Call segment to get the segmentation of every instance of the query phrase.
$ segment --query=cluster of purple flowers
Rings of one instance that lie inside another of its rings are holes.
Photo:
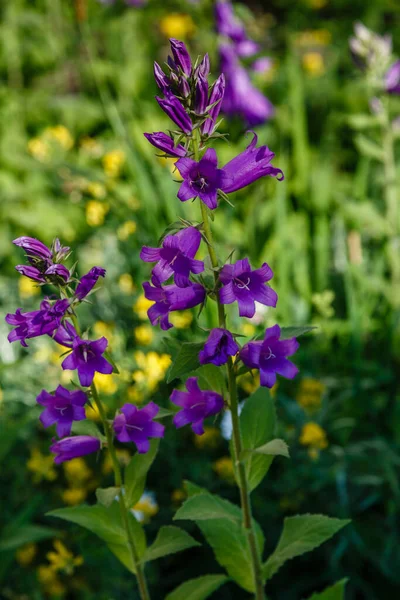
[[[248,126],[252,127],[263,123],[274,115],[274,108],[271,102],[253,85],[248,71],[242,63],[242,59],[252,57],[259,52],[259,45],[249,38],[242,23],[234,14],[232,2],[222,0],[218,0],[215,5],[215,12],[216,28],[222,39],[219,45],[220,69],[226,79],[226,90],[222,108],[223,112],[229,116],[239,115]],[[256,59],[251,68],[257,72],[268,70],[272,62],[266,57]]]

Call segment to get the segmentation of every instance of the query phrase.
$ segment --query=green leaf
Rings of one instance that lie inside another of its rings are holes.
[[[240,422],[243,447],[245,451],[254,450],[265,445],[273,439],[276,422],[275,408],[273,400],[268,390],[260,386],[247,400],[240,415]],[[265,476],[273,460],[273,456],[260,453],[251,453],[248,457],[245,463],[245,467],[250,491],[254,490],[259,484]]]
[[[206,492],[197,494],[187,499],[184,503],[178,510],[174,516],[174,520],[180,520],[185,519],[197,521],[216,519],[227,519],[237,523],[240,518],[240,513],[238,518],[238,514],[231,503],[222,499],[217,496],[210,494]]]
[[[96,492],[96,497],[99,503],[106,507],[110,507],[116,498],[116,497],[120,492],[120,487],[109,487],[107,488],[97,488],[95,494]]]
[[[252,450],[244,450],[243,452],[245,460],[249,458],[253,453],[274,456],[280,455],[285,457],[290,458],[289,454],[289,450],[287,445],[285,441],[280,439],[274,439],[259,447]]]
[[[281,335],[280,339],[288,339],[294,337],[298,337],[310,332],[318,328],[315,326],[291,326],[287,327],[281,327]]]
[[[167,555],[175,553],[194,546],[198,546],[202,545],[195,540],[185,531],[177,527],[171,526],[162,526],[155,540],[145,553],[143,558],[143,562],[148,562]]]
[[[331,518],[324,515],[313,515],[307,514],[286,518],[284,521],[284,528],[276,548],[263,567],[263,574],[266,579],[270,579],[286,561],[310,551],[316,548],[331,537],[351,521],[351,520]]]
[[[369,138],[362,134],[356,135],[354,140],[356,146],[360,153],[368,157],[373,158],[379,161],[384,161],[384,152],[382,148]]]
[[[225,395],[226,387],[225,380],[222,369],[216,366],[211,364],[201,366],[195,373],[199,378],[199,384],[202,389],[206,389],[214,391],[224,396]]]
[[[146,477],[158,451],[159,443],[159,439],[153,439],[150,443],[150,449],[147,453],[143,454],[136,453],[132,458],[125,470],[125,499],[127,507],[133,507],[142,495],[145,487]]]
[[[188,497],[195,496],[193,495],[204,493],[209,493],[207,489],[203,488],[202,488],[196,484],[188,480],[184,480],[184,487],[187,493]]]
[[[347,579],[345,578],[321,592],[313,594],[308,600],[344,600],[344,596],[345,588],[347,581]]]
[[[86,435],[98,438],[102,442],[106,442],[106,437],[101,432],[96,424],[92,420],[87,419],[80,421],[74,421],[72,425],[72,432],[77,435]]]
[[[165,600],[206,600],[211,594],[222,586],[228,579],[228,577],[224,575],[205,575],[194,579],[186,581],[172,592],[166,596]]]
[[[167,383],[169,383],[173,380],[181,377],[186,374],[196,370],[200,365],[198,356],[204,345],[204,342],[186,342],[181,345],[180,349],[169,370],[167,376]]]
[[[57,530],[43,526],[26,524],[22,524],[18,529],[14,529],[2,536],[0,543],[0,553],[5,551],[10,552],[28,543],[37,542],[57,535]]]
[[[110,362],[113,367],[113,373],[118,374],[120,374],[120,372],[117,365],[114,360],[111,354],[111,353],[106,350],[104,353],[103,353],[108,362]]]
[[[47,516],[57,517],[79,525],[89,530],[105,541],[111,552],[113,552],[126,568],[132,573],[136,572],[132,559],[128,543],[127,533],[124,528],[121,519],[119,503],[115,502],[108,508],[100,504],[92,506],[84,505],[75,507],[58,509],[48,512]],[[136,520],[129,510],[128,517],[130,530],[135,543],[136,549],[139,559],[141,559],[146,549],[146,541],[144,531],[140,524]]]
[[[172,416],[176,413],[162,407],[159,407],[159,410],[157,414],[154,418],[154,420],[160,420],[167,417]]]

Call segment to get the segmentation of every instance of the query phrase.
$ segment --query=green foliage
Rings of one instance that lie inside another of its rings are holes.
[[[127,506],[131,507],[139,500],[143,493],[147,474],[157,454],[159,446],[159,439],[153,439],[150,443],[150,448],[149,452],[142,454],[136,453],[131,460],[125,470],[125,496]]]
[[[283,456],[290,459],[289,451],[288,447],[285,441],[280,439],[274,439],[260,447],[250,450],[244,450],[243,453],[245,459],[249,459],[252,454],[259,454],[273,456]]]
[[[173,554],[194,546],[200,546],[200,544],[196,541],[186,532],[178,527],[170,526],[165,526],[160,529],[154,542],[146,551],[143,557],[143,562],[148,562],[170,554]]]
[[[108,488],[97,488],[96,493],[96,497],[99,503],[108,508],[109,508],[116,498],[116,497],[120,492],[120,487],[110,487]]]
[[[187,343],[182,344],[168,372],[167,381],[170,382],[177,378],[181,378],[182,376],[195,370],[200,366],[198,356],[204,345],[204,342]]]
[[[3,531],[0,541],[0,552],[11,552],[20,547],[26,544],[36,542],[47,539],[54,536],[58,533],[57,530],[44,526],[29,524],[17,524],[16,526],[11,525],[7,529]]]
[[[323,591],[318,593],[313,594],[308,600],[344,600],[345,588],[348,579],[344,579],[329,587]]]
[[[215,591],[221,587],[228,579],[225,575],[205,575],[195,579],[189,580],[184,583],[174,590],[174,591],[167,595],[165,600],[204,600],[210,596]]]

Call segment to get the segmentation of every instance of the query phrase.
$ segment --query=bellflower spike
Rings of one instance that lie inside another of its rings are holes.
[[[157,62],[154,62],[154,75],[157,86],[159,87],[164,94],[169,90],[170,90],[171,84],[171,83],[170,79],[166,76],[164,72],[160,66]]]
[[[147,312],[150,321],[153,326],[160,324],[161,329],[166,330],[170,329],[173,325],[169,322],[169,313],[176,310],[184,310],[195,307],[204,301],[206,293],[204,288],[201,284],[193,283],[187,287],[181,288],[175,285],[167,285],[162,287],[158,281],[154,287],[146,281],[143,286],[145,297],[150,300],[154,301],[154,303]]]
[[[205,78],[207,78],[210,72],[210,62],[208,53],[206,53],[203,58],[201,62],[197,68],[195,72],[196,77],[197,76],[201,74]]]
[[[68,282],[70,277],[70,272],[64,265],[57,263],[58,264],[53,264],[45,271],[44,275],[48,277],[55,276],[57,276],[64,280],[64,282]]]
[[[183,72],[186,76],[190,76],[192,68],[191,58],[187,49],[184,43],[176,39],[171,38],[170,40],[171,50],[173,55],[174,61],[176,66],[181,68]]]
[[[77,332],[73,326],[69,321],[65,320],[61,324],[56,331],[51,334],[52,339],[53,339],[59,344],[69,348],[73,348],[74,339],[78,336]]]
[[[187,393],[176,390],[173,391],[170,397],[172,403],[183,408],[173,418],[174,425],[179,428],[191,423],[193,432],[198,435],[202,435],[204,431],[203,425],[204,419],[210,416],[218,414],[223,408],[224,404],[223,397],[218,393],[211,391],[203,391],[199,389],[197,377],[191,377],[186,382]]]
[[[132,404],[126,403],[121,409],[121,413],[115,417],[113,425],[117,439],[121,442],[133,442],[136,446],[139,453],[147,453],[150,448],[150,443],[148,438],[163,438],[165,427],[161,424],[153,421],[154,417],[159,413],[159,407],[153,402],[149,402],[146,406],[141,409]]]
[[[149,133],[143,133],[146,138],[153,146],[172,157],[177,157],[177,158],[186,156],[187,151],[183,145],[179,144],[175,145],[173,139],[164,132],[156,132],[151,134]]]
[[[386,74],[385,79],[385,88],[388,93],[393,94],[400,94],[400,60],[398,60],[390,67]]]
[[[262,386],[271,388],[276,382],[276,376],[278,374],[288,379],[293,379],[298,372],[298,368],[286,358],[292,355],[297,351],[299,344],[295,337],[284,340],[280,340],[281,331],[280,326],[276,325],[265,330],[265,337],[263,341],[256,341],[247,343],[240,352],[240,357],[244,364],[250,368],[255,368],[260,370],[260,382]]]
[[[53,305],[47,300],[43,300],[39,310],[30,312],[23,313],[18,308],[15,314],[7,314],[5,319],[8,324],[15,326],[15,329],[9,333],[8,338],[9,342],[20,341],[22,346],[27,347],[26,340],[32,338],[47,334],[51,335],[56,329],[60,327],[62,320],[69,306],[69,299],[57,300]]]
[[[162,109],[169,117],[184,133],[189,134],[192,132],[192,122],[189,116],[182,105],[179,101],[175,96],[168,92],[167,91],[165,98],[162,99],[158,97],[156,97],[157,102]]]
[[[209,110],[208,117],[201,127],[201,130],[203,134],[211,135],[215,129],[216,121],[218,117],[220,112],[225,91],[225,77],[223,73],[222,73],[215,82],[212,89],[208,103],[208,105],[213,107]]]
[[[279,181],[283,180],[284,176],[282,170],[274,167],[270,164],[275,155],[267,146],[256,147],[258,139],[257,135],[253,132],[253,139],[245,151],[240,154],[229,162],[222,168],[225,175],[224,182],[222,189],[225,193],[230,193],[246,187],[263,176],[277,176]]]
[[[111,374],[113,370],[113,366],[102,356],[107,347],[108,343],[107,339],[103,337],[95,341],[90,341],[76,336],[73,342],[72,351],[64,360],[61,365],[64,370],[77,370],[80,384],[85,387],[89,387],[92,383],[95,372],[106,374]]]
[[[181,158],[175,163],[177,168],[184,180],[179,189],[177,196],[183,202],[198,196],[211,210],[217,208],[217,189],[223,189],[225,185],[229,185],[226,179],[224,171],[217,168],[217,156],[214,149],[208,148],[201,160],[197,162],[189,158]]]
[[[87,400],[87,396],[82,390],[76,390],[71,392],[60,384],[53,395],[44,390],[37,396],[36,400],[40,405],[45,406],[45,410],[41,414],[39,418],[44,427],[46,428],[56,423],[56,429],[59,438],[70,435],[73,421],[80,421],[86,418],[84,406]]]
[[[277,302],[278,297],[275,291],[264,283],[273,278],[272,270],[267,263],[263,263],[262,267],[256,270],[252,270],[248,259],[242,259],[233,264],[228,264],[223,267],[220,273],[220,280],[223,285],[219,292],[220,302],[223,304],[230,304],[237,301],[239,306],[239,315],[245,317],[253,317],[255,313],[255,301],[259,302],[267,306],[275,307]]]
[[[25,276],[36,282],[45,283],[45,280],[46,281],[44,276],[39,269],[33,266],[27,265],[17,265],[15,268],[20,274]]]
[[[228,360],[228,356],[235,356],[239,351],[239,347],[232,335],[228,330],[221,328],[216,328],[211,331],[202,351],[199,354],[199,362],[204,365],[204,364],[211,363],[217,366],[225,365]]]
[[[25,236],[23,236],[13,240],[13,243],[18,246],[23,248],[29,258],[38,258],[42,260],[51,259],[52,257],[52,253],[50,249],[37,239]]]
[[[161,248],[155,248],[144,246],[141,251],[140,258],[146,262],[154,262],[158,261],[152,272],[153,275],[152,280],[155,285],[165,282],[174,274],[174,280],[176,285],[183,288],[191,284],[189,278],[190,272],[198,274],[204,271],[204,262],[194,259],[194,257],[198,250],[201,240],[201,233],[194,227],[188,227],[180,231],[174,235],[170,235],[165,237]]]
[[[75,296],[80,300],[83,300],[89,293],[93,288],[100,276],[104,278],[106,274],[106,270],[100,267],[95,266],[87,273],[81,278],[75,292]]]
[[[195,105],[194,110],[197,115],[203,115],[205,112],[208,105],[208,83],[207,78],[200,74],[199,73],[196,84]]]
[[[6,314],[5,321],[10,325],[15,326],[15,329],[8,334],[8,341],[11,343],[19,340],[22,346],[27,347],[26,339],[38,336],[39,335],[37,326],[36,329],[32,324],[32,319],[41,311],[35,311],[22,313],[20,308],[18,308],[15,314]]]
[[[100,450],[101,444],[99,439],[91,436],[80,435],[80,436],[67,437],[58,441],[57,441],[50,446],[50,451],[56,455],[54,461],[56,465],[82,456],[96,452]]]

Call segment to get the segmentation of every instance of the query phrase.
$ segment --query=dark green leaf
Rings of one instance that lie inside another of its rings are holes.
[[[110,507],[114,501],[116,497],[120,492],[120,487],[111,487],[107,488],[96,488],[96,497],[99,503],[106,507]]]
[[[308,600],[344,600],[345,587],[348,579],[342,579],[342,580],[333,585],[321,592],[313,594]]]
[[[167,382],[170,383],[173,379],[180,378],[186,374],[196,370],[200,365],[198,356],[204,345],[204,342],[193,342],[195,343],[188,342],[181,345],[180,349],[169,370],[167,377]]]
[[[152,464],[158,451],[159,443],[159,439],[153,439],[150,443],[150,449],[147,453],[143,454],[136,453],[132,458],[125,470],[125,499],[127,507],[133,507],[142,495],[145,487],[145,483],[148,471]]]
[[[315,326],[291,326],[287,327],[281,327],[281,335],[280,339],[288,339],[294,337],[299,337],[318,328]]]
[[[146,551],[143,558],[143,562],[148,562],[167,555],[175,553],[194,546],[200,546],[200,544],[195,540],[185,531],[177,527],[171,526],[163,526],[159,531],[155,540],[151,546]]]
[[[189,580],[182,584],[172,592],[166,596],[165,600],[205,600],[215,591],[228,580],[228,577],[224,575],[205,575],[195,579]]]

